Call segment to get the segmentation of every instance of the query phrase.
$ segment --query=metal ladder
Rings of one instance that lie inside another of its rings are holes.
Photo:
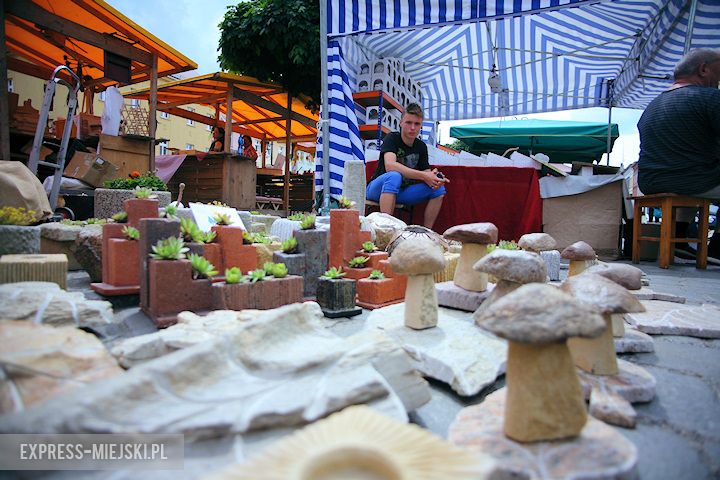
[[[81,79],[68,67],[61,65],[56,68],[46,86],[44,100],[40,111],[32,148],[29,160],[28,167],[36,176],[38,171],[38,164],[55,169],[54,178],[49,200],[51,208],[54,212],[56,206],[65,162],[65,158],[77,105],[77,94],[81,86]],[[55,163],[40,161],[39,157],[50,108],[56,87],[58,83],[64,85],[69,89],[68,106],[68,111],[59,150],[57,154]],[[62,70],[66,70],[75,82],[74,86],[56,75]]]

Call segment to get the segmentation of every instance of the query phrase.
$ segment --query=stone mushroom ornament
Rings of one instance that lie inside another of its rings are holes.
[[[595,252],[591,246],[585,242],[581,241],[578,241],[567,247],[561,252],[561,258],[570,260],[568,276],[576,275],[581,273],[586,269],[595,264],[597,256]]]
[[[420,237],[411,241],[404,241],[395,248],[390,258],[390,264],[394,272],[408,276],[405,298],[405,326],[415,329],[424,329],[436,326],[438,321],[438,303],[433,274],[444,269],[447,263],[438,244],[425,238]]]
[[[565,292],[571,295],[603,316],[607,329],[598,337],[591,339],[574,338],[569,340],[568,344],[576,365],[583,370],[595,375],[615,375],[619,372],[612,332],[612,314],[643,312],[645,308],[636,297],[623,287],[603,277],[593,274],[584,274],[570,277],[559,287]]]
[[[462,248],[453,280],[455,285],[469,291],[482,292],[487,290],[488,276],[483,272],[479,273],[473,270],[474,264],[488,253],[488,245],[497,243],[498,237],[498,229],[493,223],[474,223],[454,226],[445,231],[443,237],[447,240],[462,242]]]
[[[605,327],[602,317],[591,309],[555,287],[546,284],[534,283],[522,286],[497,301],[476,318],[481,327],[509,341],[506,376],[507,390],[504,420],[504,432],[507,437],[520,442],[535,442],[561,439],[579,435],[587,420],[586,406],[576,369],[565,340],[571,337],[593,337],[601,334]]]
[[[489,254],[480,259],[473,268],[477,271],[492,275],[499,280],[487,299],[479,307],[474,314],[476,319],[480,313],[502,297],[518,288],[522,285],[535,282],[542,283],[546,282],[547,272],[546,265],[540,256],[534,253],[518,250],[495,249]]]
[[[638,268],[631,265],[616,263],[609,264],[607,263],[600,263],[585,270],[582,274],[596,274],[606,278],[631,291],[640,290],[642,287],[642,278],[643,272]],[[624,314],[614,314],[611,316],[612,324],[612,332],[614,337],[623,337],[625,333],[625,327]]]
[[[518,242],[518,246],[524,250],[536,253],[539,253],[545,251],[554,250],[556,246],[556,242],[554,238],[548,234],[544,233],[531,233],[521,236]]]

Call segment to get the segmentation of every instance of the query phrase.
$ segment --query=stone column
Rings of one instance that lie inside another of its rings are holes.
[[[312,230],[298,230],[293,233],[298,243],[298,250],[305,255],[304,296],[309,297],[315,297],[317,290],[318,279],[328,268],[328,231],[324,230],[310,229]]]
[[[146,218],[139,221],[140,240],[139,251],[140,273],[140,306],[143,311],[149,315],[149,276],[147,267],[149,255],[152,251],[152,247],[160,240],[173,236],[178,236],[180,232],[180,221],[175,219],[155,218]]]

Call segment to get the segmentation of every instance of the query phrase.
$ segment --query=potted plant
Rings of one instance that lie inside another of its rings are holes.
[[[296,237],[291,237],[281,243],[281,251],[273,253],[273,262],[282,263],[287,266],[289,273],[301,276],[305,278],[306,267],[305,262],[305,254],[298,251],[298,242]]]
[[[132,178],[117,179],[106,181],[103,188],[99,188],[95,190],[94,201],[94,206],[95,216],[99,218],[111,218],[113,214],[122,211],[124,207],[123,202],[126,200],[134,197],[133,191],[137,188],[145,188],[151,190],[151,194],[157,197],[159,207],[163,207],[169,204],[171,200],[171,195],[163,181],[151,172],[147,172]],[[137,224],[132,226],[137,228]]]
[[[100,291],[96,288],[93,289],[104,295],[119,295],[131,293],[137,293],[139,289],[139,242],[140,234],[138,230],[131,226],[123,226],[121,232],[123,238],[109,238],[106,244],[108,251],[106,257],[108,265],[104,272],[107,271],[107,278],[103,278],[103,283],[110,287],[132,286],[132,292],[119,293],[128,289],[115,289],[107,288],[104,290],[117,290],[104,292]]]
[[[212,218],[215,222],[211,229],[217,236],[217,242],[222,246],[222,264],[225,268],[238,267],[242,271],[249,271],[257,268],[257,257],[256,250],[252,243],[249,232],[246,232],[241,226],[230,225],[230,220],[228,216],[223,214],[217,214]]]
[[[366,266],[375,269],[380,269],[380,261],[389,259],[389,256],[387,252],[378,251],[378,249],[372,241],[368,241],[363,243],[362,244],[362,249],[356,252],[356,255],[366,256],[368,259]]]
[[[365,266],[370,258],[368,257],[362,256],[354,257],[347,262],[349,269],[346,270],[346,278],[357,280],[368,277],[373,269]]]
[[[403,301],[407,282],[406,277],[401,277],[395,276],[388,279],[381,270],[374,269],[367,278],[360,279],[356,281],[357,297],[357,303],[364,308],[372,309],[379,308]]]
[[[40,228],[32,226],[38,219],[35,211],[20,207],[0,206],[0,255],[9,254],[36,254],[40,252]]]
[[[124,200],[123,205],[124,210],[127,214],[127,223],[136,228],[139,226],[139,220],[143,218],[159,218],[159,202],[156,195],[153,195],[150,188],[138,187],[132,191],[134,198]]]
[[[332,267],[319,278],[317,289],[317,302],[320,306],[325,316],[330,318],[347,317],[358,315],[363,311],[356,307],[356,289],[355,282],[351,280],[343,278],[346,273],[342,271],[342,267]]]
[[[233,310],[254,309],[272,309],[288,304],[302,301],[302,277],[289,275],[285,265],[266,261],[262,269],[251,270],[246,276],[242,276],[240,269],[236,268],[227,269],[225,273],[225,282],[218,283],[213,285],[213,305],[215,309],[229,309]]]

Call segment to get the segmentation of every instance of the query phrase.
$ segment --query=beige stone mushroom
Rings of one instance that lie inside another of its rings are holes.
[[[593,339],[572,338],[567,342],[577,367],[596,375],[614,375],[618,373],[618,366],[612,332],[612,314],[643,312],[646,308],[627,289],[603,277],[593,274],[584,274],[569,278],[559,287],[564,291],[572,295],[579,301],[589,306],[602,315],[608,328],[598,337]]]
[[[487,290],[488,276],[484,272],[479,273],[473,270],[474,264],[488,253],[487,246],[496,243],[498,239],[498,229],[493,223],[474,223],[454,226],[444,232],[443,237],[448,240],[463,242],[459,260],[453,279],[454,284],[466,290],[480,292]]]
[[[640,290],[642,286],[642,278],[643,272],[638,268],[631,265],[616,263],[609,264],[607,263],[600,263],[585,270],[583,274],[590,273],[602,276],[616,283],[629,290]],[[614,337],[622,337],[625,333],[625,327],[624,314],[614,314],[611,316],[612,324],[612,333]]]
[[[484,310],[505,295],[525,284],[534,282],[545,283],[547,276],[546,264],[538,254],[519,250],[512,250],[496,249],[481,259],[472,267],[476,270],[496,277],[498,281],[490,295],[475,312],[475,318]]]
[[[544,233],[532,233],[521,236],[518,242],[518,246],[524,250],[537,253],[545,251],[554,250],[556,247],[556,242],[554,238],[548,234]]]
[[[578,241],[567,247],[561,252],[561,258],[570,260],[569,267],[568,276],[578,275],[595,263],[597,257],[593,248],[587,243],[582,241]]]
[[[587,418],[586,406],[574,363],[566,344],[568,337],[591,337],[599,335],[605,328],[602,317],[591,309],[555,287],[546,284],[535,283],[522,286],[494,303],[477,318],[478,324],[483,328],[509,341],[508,357],[506,374],[507,392],[504,422],[504,432],[511,439],[522,442],[546,441],[577,436],[582,430]]]
[[[395,248],[390,258],[390,263],[394,272],[408,276],[405,298],[405,326],[415,329],[431,328],[437,325],[438,317],[438,303],[433,274],[444,269],[447,263],[440,247],[433,241],[421,237],[410,241],[404,241]]]
[[[409,225],[401,230],[397,231],[389,241],[385,251],[391,255],[396,247],[406,240],[409,240],[413,241],[419,238],[424,238],[432,241],[438,245],[444,253],[448,248],[448,243],[441,235],[426,227],[418,225]]]

